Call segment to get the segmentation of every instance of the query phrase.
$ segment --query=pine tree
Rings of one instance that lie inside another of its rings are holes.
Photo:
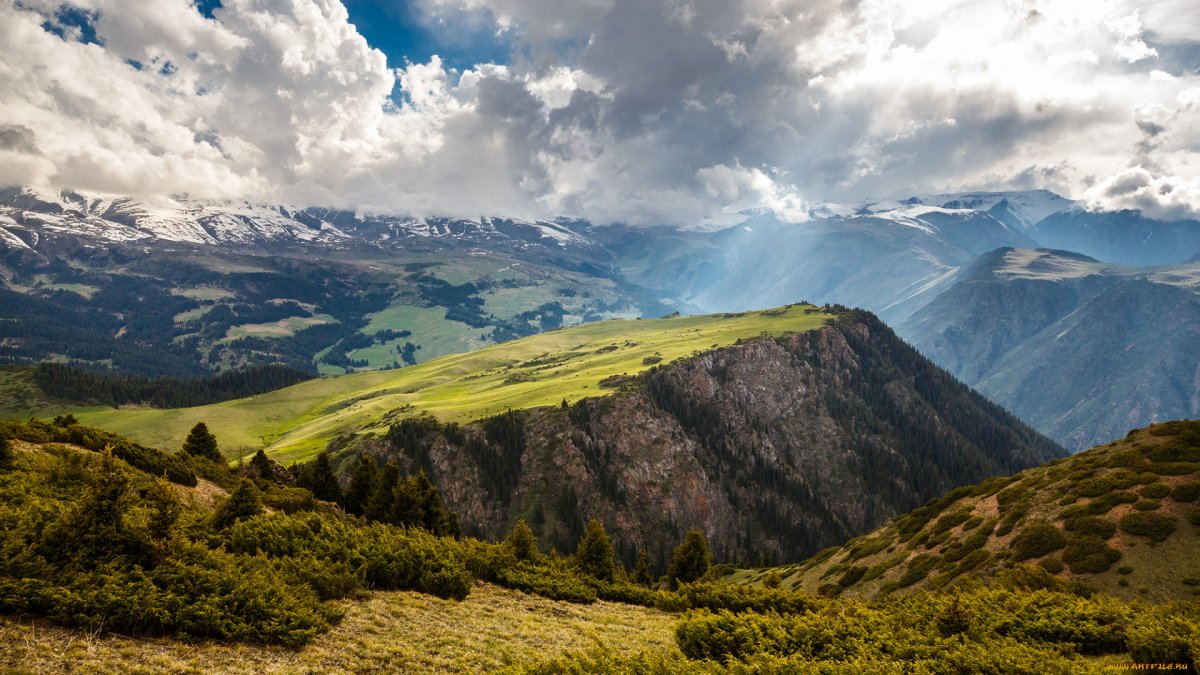
[[[414,479],[410,478],[398,480],[393,490],[393,499],[389,519],[392,523],[408,527],[423,527],[423,514],[422,496],[417,493],[417,488]]]
[[[354,468],[348,488],[345,494],[345,508],[347,512],[356,515],[364,515],[377,479],[378,470],[374,460],[366,454],[360,454]]]
[[[518,520],[506,538],[505,543],[519,561],[535,561],[539,556],[536,537],[523,518]]]
[[[297,486],[309,489],[316,498],[324,501],[340,503],[343,499],[340,486],[333,471],[328,452],[322,452],[312,461],[304,465],[297,480]]]
[[[389,460],[382,472],[377,475],[372,488],[372,492],[364,511],[364,515],[369,522],[376,522],[395,523],[391,520],[394,497],[394,490],[400,481],[400,471],[396,460]]]
[[[186,453],[211,460],[218,463],[223,463],[223,458],[218,448],[217,439],[208,429],[204,422],[198,422],[190,431],[183,445],[183,449]]]
[[[615,570],[614,556],[615,552],[611,540],[602,522],[593,517],[587,524],[575,554],[576,561],[582,572],[602,581],[612,581]]]
[[[250,480],[243,479],[227,501],[218,509],[214,516],[213,525],[218,529],[225,529],[240,520],[246,519],[262,513],[263,507],[258,490]]]
[[[680,583],[691,583],[701,578],[708,570],[711,564],[711,556],[705,536],[699,529],[693,528],[688,531],[680,544],[674,549],[672,561],[668,569],[668,580],[672,590]]]
[[[255,476],[260,479],[270,481],[274,481],[275,477],[274,468],[271,462],[262,449],[260,448],[253,457],[250,463],[251,468]]]
[[[648,585],[652,579],[651,575],[649,554],[647,549],[643,547],[639,549],[636,563],[632,575],[632,580],[636,583],[643,585]]]

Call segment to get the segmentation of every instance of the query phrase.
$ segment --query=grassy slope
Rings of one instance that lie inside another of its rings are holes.
[[[255,397],[206,406],[173,410],[92,408],[73,411],[82,422],[108,429],[143,443],[168,449],[178,447],[194,423],[204,420],[216,434],[227,454],[236,458],[266,444],[273,457],[284,462],[309,458],[340,434],[362,431],[378,433],[395,417],[428,413],[449,421],[465,421],[513,409],[541,406],[607,393],[599,381],[613,374],[632,374],[650,368],[643,359],[658,355],[663,363],[764,334],[778,335],[818,328],[829,315],[801,305],[736,315],[714,315],[638,321],[624,320],[591,323],[504,343],[469,353],[445,356],[399,370],[363,373],[312,381]]]
[[[8,646],[0,652],[0,671],[52,673],[169,672],[275,673],[392,671],[409,673],[488,672],[507,665],[599,646],[624,654],[649,649],[675,650],[673,629],[677,616],[652,609],[601,601],[589,606],[558,602],[486,584],[477,584],[465,601],[457,602],[411,592],[374,592],[366,601],[345,602],[346,616],[337,627],[302,650],[211,643],[191,644],[168,639],[130,638],[109,634],[98,636],[42,622],[0,617],[0,643]]]
[[[850,596],[870,597],[903,579],[915,557],[929,554],[934,562],[926,575],[905,589],[938,588],[953,581],[959,573],[970,576],[961,564],[947,560],[947,550],[993,523],[997,526],[982,548],[989,556],[972,569],[989,574],[1014,564],[1013,540],[1027,526],[1039,522],[1054,524],[1067,538],[1073,534],[1064,527],[1072,515],[1067,509],[1083,507],[1104,498],[1080,496],[1084,480],[1117,476],[1121,472],[1136,472],[1141,483],[1115,488],[1136,494],[1151,485],[1173,486],[1200,481],[1200,463],[1182,462],[1175,470],[1188,472],[1170,476],[1145,457],[1169,443],[1191,449],[1182,452],[1200,456],[1200,422],[1173,422],[1131,432],[1128,437],[1021,473],[1009,480],[996,478],[975,487],[962,488],[944,499],[936,500],[912,515],[896,518],[875,532],[848,542],[845,546],[819,553],[807,562],[776,569],[785,586],[813,591],[836,584],[853,568],[867,568],[866,576],[841,591]],[[1175,531],[1160,543],[1119,529],[1106,543],[1122,555],[1106,572],[1073,574],[1068,568],[1058,573],[1062,577],[1079,580],[1120,598],[1160,601],[1194,598],[1200,587],[1199,526],[1189,521],[1200,502],[1181,502],[1169,496],[1161,498],[1158,507],[1149,511],[1176,519]],[[942,530],[948,535],[938,544],[938,518],[962,512],[979,517],[983,523],[965,531],[962,523]],[[1117,504],[1098,516],[1116,525],[1124,515],[1136,512],[1133,504]],[[738,570],[730,580],[754,584],[762,581],[768,570]],[[1022,561],[1032,564],[1062,559],[1065,549],[1060,549]],[[905,541],[898,528],[906,522],[913,525],[926,522]],[[1011,522],[1010,532],[1003,527],[1007,517]]]

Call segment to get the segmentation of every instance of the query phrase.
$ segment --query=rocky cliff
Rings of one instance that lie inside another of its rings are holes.
[[[405,421],[365,451],[400,459],[407,470],[426,469],[469,532],[498,538],[521,516],[527,519],[545,546],[570,551],[587,517],[602,518],[627,562],[643,546],[660,565],[686,528],[697,525],[707,533],[719,559],[756,563],[796,559],[864,532],[957,486],[1016,471],[1064,454],[1063,450],[919,355],[876,318],[863,312],[848,312],[822,329],[775,339],[759,338],[652,369],[638,377],[608,382],[619,391],[568,405],[510,413],[464,426],[442,425],[431,419]]]

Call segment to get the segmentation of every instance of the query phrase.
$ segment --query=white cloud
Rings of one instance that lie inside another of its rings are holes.
[[[340,0],[229,0],[208,20],[187,0],[73,0],[73,5],[93,14],[101,46],[60,38],[42,28],[61,4],[55,0],[0,1],[0,180],[133,193],[276,199],[382,211],[453,215],[577,216],[638,223],[720,221],[746,208],[771,208],[790,220],[804,219],[804,200],[905,196],[918,191],[1028,184],[1039,181],[1108,207],[1132,206],[1172,215],[1200,211],[1194,179],[1200,158],[1200,76],[1160,63],[1159,52],[1194,39],[1196,18],[1164,10],[1191,6],[1170,0],[1139,4],[1129,0],[939,0],[930,2],[798,0],[420,0],[427,25],[449,31],[468,25],[502,33],[517,46],[512,63],[451,70],[442,62],[390,64],[355,31]]]

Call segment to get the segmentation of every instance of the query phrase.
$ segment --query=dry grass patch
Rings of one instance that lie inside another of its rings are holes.
[[[346,602],[347,615],[340,625],[301,650],[208,643],[191,644],[167,639],[142,639],[113,635],[95,635],[43,623],[0,618],[0,672],[77,673],[190,673],[213,672],[232,673],[381,672],[428,673],[488,672],[504,666],[597,647],[620,654],[648,650],[675,650],[673,631],[676,616],[656,610],[602,601],[589,606],[561,603],[486,584],[476,584],[467,600],[456,602],[410,592],[377,592],[364,602]]]

